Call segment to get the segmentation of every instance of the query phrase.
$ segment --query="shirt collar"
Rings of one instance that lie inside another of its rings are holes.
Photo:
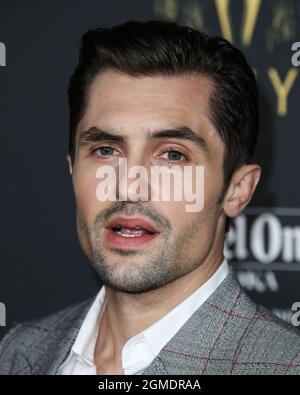
[[[106,300],[106,293],[105,286],[102,286],[96,297],[85,318],[75,341],[72,348],[72,352],[79,357],[89,364],[93,365],[94,361],[94,352],[98,334],[99,324],[101,320],[107,301]]]

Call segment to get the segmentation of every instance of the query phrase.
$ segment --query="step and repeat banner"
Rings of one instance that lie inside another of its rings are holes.
[[[65,161],[67,146],[68,123],[67,88],[68,79],[76,64],[81,35],[87,30],[99,26],[107,27],[133,19],[140,20],[156,19],[173,20],[201,30],[210,35],[221,35],[243,51],[256,74],[260,92],[261,122],[256,159],[262,167],[262,178],[250,206],[233,222],[226,241],[225,254],[237,271],[239,280],[254,300],[272,310],[276,315],[300,328],[300,114],[300,0],[226,0],[84,1],[44,1],[12,2],[2,0],[0,4],[0,77],[1,199],[0,338],[8,330],[12,323],[43,316],[95,294],[99,287],[96,276],[88,266],[78,244],[75,226],[75,206],[72,188]]]

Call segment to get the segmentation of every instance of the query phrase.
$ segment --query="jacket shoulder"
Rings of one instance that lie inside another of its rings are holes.
[[[37,319],[14,324],[8,332],[3,338],[0,343],[0,375],[11,374],[16,370],[16,365],[22,365],[22,361],[35,350],[38,345],[41,349],[56,342],[61,338],[65,337],[74,329],[80,329],[76,327],[92,300],[87,300],[82,302],[71,305],[47,316]]]
[[[240,364],[241,369],[251,371],[251,365],[262,372],[265,369],[267,373],[271,369],[274,373],[283,374],[300,374],[300,331],[296,328],[279,318],[269,310],[261,305],[255,303],[251,300],[256,309],[256,313],[253,317],[248,326],[241,341],[240,346],[238,351]]]

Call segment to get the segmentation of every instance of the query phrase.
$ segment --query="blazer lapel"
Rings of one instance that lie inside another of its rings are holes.
[[[216,290],[206,301],[187,321],[170,341],[165,345],[157,356],[143,373],[144,375],[161,374],[173,375],[188,374],[229,374],[233,367],[235,356],[239,347],[239,343],[256,312],[255,304],[249,303],[249,299],[239,284],[231,267],[229,274]]]
[[[34,363],[29,360],[28,363],[33,367],[30,374],[35,375],[55,375],[58,369],[68,355],[80,329],[82,323],[90,307],[94,300],[94,298],[84,302],[79,305],[74,307],[70,314],[58,321],[54,327],[49,329],[47,336],[49,337],[48,341],[44,341],[37,345],[34,351]]]

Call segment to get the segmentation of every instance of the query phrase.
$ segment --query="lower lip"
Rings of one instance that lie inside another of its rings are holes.
[[[133,247],[142,245],[154,239],[158,236],[158,233],[150,234],[144,234],[143,236],[135,237],[125,237],[120,235],[116,233],[111,229],[106,229],[105,232],[108,241],[116,247],[123,248]]]

